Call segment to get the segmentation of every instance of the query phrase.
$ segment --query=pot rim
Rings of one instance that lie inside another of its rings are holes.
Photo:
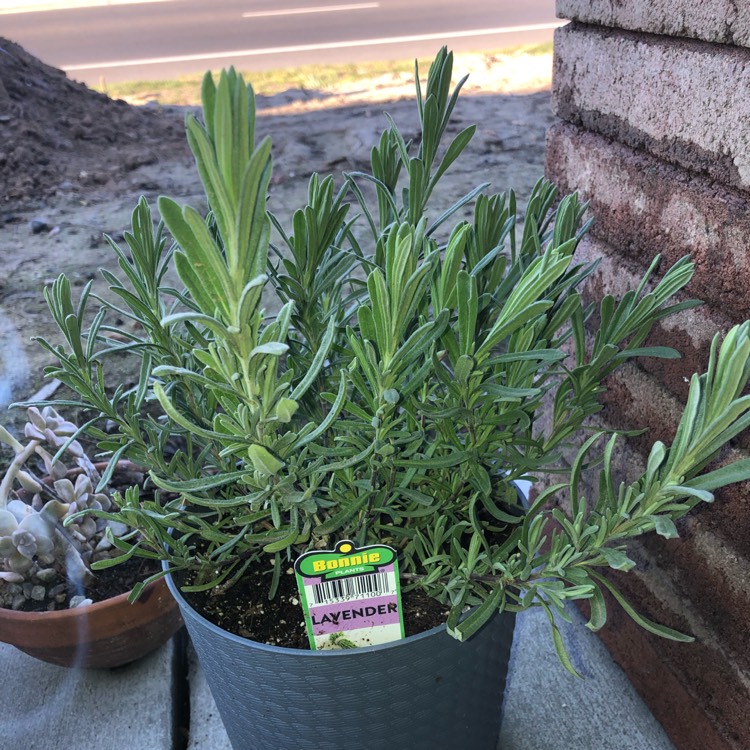
[[[93,611],[100,611],[111,608],[118,607],[127,602],[127,598],[131,593],[129,591],[83,607],[63,609],[51,611],[41,611],[31,612],[14,610],[0,607],[0,619],[21,621],[28,620],[37,620],[41,618],[48,622],[54,622],[58,620],[65,620],[88,616]],[[160,578],[148,584],[140,595],[149,598],[149,594],[164,580]],[[142,603],[140,599],[129,606],[135,606]]]

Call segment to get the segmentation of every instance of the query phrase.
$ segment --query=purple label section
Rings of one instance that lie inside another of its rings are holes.
[[[310,608],[310,616],[315,636],[338,632],[400,623],[400,616],[397,596],[385,596],[377,598],[324,605]]]

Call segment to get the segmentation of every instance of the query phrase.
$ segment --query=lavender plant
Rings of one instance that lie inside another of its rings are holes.
[[[346,174],[338,190],[331,177],[311,177],[307,202],[287,222],[266,208],[273,161],[268,137],[256,144],[253,92],[233,70],[203,79],[203,121],[188,116],[187,133],[210,209],[207,215],[162,196],[157,203],[164,223],[154,228],[146,200],[138,202],[125,249],[110,241],[121,273],[102,272],[117,302],[98,298],[87,286],[77,304],[63,275],[47,290],[47,303],[67,343],[61,347],[42,341],[59,362],[48,370],[78,395],[65,403],[93,411],[87,431],[115,463],[123,456],[145,467],[161,494],[150,500],[129,489],[119,509],[80,511],[64,522],[79,524],[82,512],[139,529],[137,541],[108,536],[125,560],[135,554],[165,560],[171,572],[191,571],[192,581],[183,591],[226,591],[251,568],[267,570],[272,598],[281,574],[300,553],[347,537],[361,544],[388,543],[399,550],[402,582],[450,605],[449,632],[461,640],[469,637],[497,611],[542,607],[547,612],[561,660],[571,670],[556,624],[569,600],[589,600],[592,630],[606,621],[603,592],[609,590],[641,625],[668,638],[687,638],[638,615],[603,574],[608,569],[630,569],[626,540],[649,531],[674,537],[676,520],[725,484],[750,478],[748,461],[705,471],[720,449],[750,423],[750,397],[742,395],[750,374],[750,328],[746,322],[714,342],[706,374],[694,376],[685,413],[672,446],[655,443],[644,475],[622,481],[612,473],[612,454],[619,435],[603,436],[589,426],[609,374],[632,358],[679,356],[671,349],[645,345],[655,322],[698,303],[674,301],[691,279],[694,266],[686,257],[655,279],[658,258],[638,286],[620,299],[603,298],[596,327],[578,289],[596,265],[576,262],[574,252],[586,229],[585,206],[575,194],[558,201],[554,187],[542,179],[531,194],[520,229],[514,192],[492,194],[480,185],[439,215],[430,207],[441,178],[468,146],[474,126],[444,141],[463,80],[451,89],[453,56],[443,48],[431,66],[425,88],[416,74],[416,102],[422,131],[416,142],[407,141],[392,119],[371,152],[369,171]],[[108,359],[121,353],[141,358],[140,380],[134,389],[106,388]],[[529,509],[520,508],[513,482],[553,472],[563,480],[540,493]],[[581,477],[601,462],[597,495],[581,492]],[[563,451],[584,444],[566,476],[560,461]],[[565,490],[571,497],[570,514],[548,502]],[[91,299],[100,305],[89,327],[82,322]],[[167,283],[167,268],[175,268],[183,287]],[[98,425],[107,419],[116,429],[105,433]],[[593,331],[587,347],[586,321]]]
[[[112,501],[106,492],[93,490],[102,477],[75,438],[80,428],[63,418],[49,405],[40,410],[30,406],[24,432],[27,442],[22,444],[0,425],[0,441],[11,448],[15,455],[0,483],[0,606],[16,610],[29,605],[54,608],[67,602],[72,609],[92,603],[80,591],[92,580],[91,564],[120,554],[109,539],[121,537],[129,530],[121,523],[96,517],[86,511],[103,512],[113,510]],[[74,481],[69,477],[68,467],[57,458],[66,454],[80,470]]]

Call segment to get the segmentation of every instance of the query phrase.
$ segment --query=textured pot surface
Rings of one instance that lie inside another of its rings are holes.
[[[317,652],[268,646],[235,636],[215,626],[192,609],[168,578],[230,739],[235,750],[269,750],[313,748],[317,750],[341,750],[359,746],[368,750],[436,750],[440,748],[470,748],[474,750],[495,750],[498,740],[502,702],[515,619],[510,613],[495,617],[472,639],[463,644],[448,636],[444,626],[391,644],[349,650]]]
[[[18,612],[0,608],[0,641],[8,643],[38,659],[61,666],[91,668],[110,668],[124,665],[144,656],[166,642],[183,625],[179,610],[163,579],[148,585],[137,602],[129,604],[126,593],[82,608],[38,613]]]

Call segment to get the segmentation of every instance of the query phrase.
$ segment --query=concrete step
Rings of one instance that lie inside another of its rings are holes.
[[[173,641],[139,663],[111,671],[76,671],[45,664],[0,643],[0,700],[4,708],[0,728],[0,747],[21,750],[68,750],[74,747],[95,747],[99,750],[179,750],[232,750],[229,741],[193,650],[185,651]],[[559,665],[551,640],[546,615],[541,610],[520,614],[515,635],[500,744],[501,750],[564,750],[575,747],[591,750],[674,750],[673,746],[596,636],[585,629],[579,612],[571,610],[572,624],[561,623],[561,630],[576,668],[585,676],[582,681],[571,676]],[[189,690],[189,716],[182,703]],[[187,723],[187,738],[179,725]],[[184,654],[184,662],[174,656]]]
[[[46,664],[0,642],[0,703],[2,710],[0,721],[0,747],[17,750],[69,750],[76,748],[151,750],[173,750],[175,746],[173,711],[174,682],[173,678],[175,646],[172,641],[151,655],[131,665],[111,670],[78,670]]]

